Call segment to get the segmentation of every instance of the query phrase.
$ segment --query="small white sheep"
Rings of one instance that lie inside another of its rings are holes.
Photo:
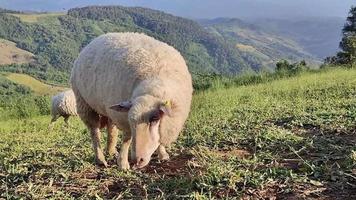
[[[141,168],[148,164],[154,151],[157,149],[160,159],[168,159],[168,154],[164,148],[176,140],[188,116],[190,109],[193,89],[191,76],[184,60],[180,53],[172,47],[149,36],[137,33],[109,33],[96,38],[82,50],[73,67],[71,77],[71,85],[77,100],[77,107],[79,115],[90,131],[97,162],[106,166],[108,166],[100,145],[100,123],[102,116],[107,117],[109,126],[114,124],[124,132],[123,142],[121,148],[118,161],[119,166],[123,169],[129,169],[128,154],[129,148],[132,140],[133,144],[131,153],[132,159],[136,160],[135,168]],[[109,154],[115,154],[117,132],[108,131],[108,141],[107,148]]]
[[[77,111],[75,95],[74,96],[73,90],[68,90],[63,92],[62,92],[52,97],[51,102],[51,116],[52,114],[51,124],[55,122],[59,117],[63,117],[66,124],[68,125],[68,120],[70,116],[78,116]]]

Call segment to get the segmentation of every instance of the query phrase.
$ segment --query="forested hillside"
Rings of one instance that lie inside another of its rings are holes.
[[[91,6],[93,7],[78,8],[69,10],[68,15],[76,18],[85,19],[89,19],[99,21],[111,21],[115,26],[120,27],[124,30],[137,31],[144,32],[177,48],[187,60],[191,70],[197,70],[201,72],[208,71],[213,71],[227,73],[238,73],[249,68],[250,64],[242,59],[238,52],[233,46],[227,43],[222,39],[215,36],[204,30],[204,28],[194,21],[164,13],[164,12],[139,7],[133,8],[114,6],[103,7]]]
[[[194,21],[146,8],[114,6],[92,6],[88,7],[71,9],[67,13],[41,13],[29,14],[6,10],[0,10],[0,38],[15,42],[17,47],[35,54],[35,62],[29,64],[13,65],[0,69],[5,71],[26,73],[48,82],[66,84],[73,61],[84,46],[97,36],[109,32],[121,32],[132,31],[143,32],[167,43],[178,49],[185,58],[191,71],[195,74],[202,74],[214,72],[224,74],[237,74],[248,71],[259,71],[266,68],[273,69],[277,60],[286,59],[293,61],[305,60],[313,62],[317,60],[293,41],[279,35],[268,33],[256,27],[237,20],[213,21],[205,22],[202,26]]]
[[[128,8],[117,6],[113,7],[94,7],[78,8],[70,10],[67,15],[42,15],[31,23],[22,20],[27,16],[19,14],[15,16],[8,13],[0,13],[0,38],[6,39],[15,42],[19,48],[24,49],[36,55],[36,62],[31,64],[22,66],[21,71],[32,75],[38,78],[55,82],[65,83],[74,60],[77,56],[81,48],[87,44],[94,38],[107,32],[117,32],[132,31],[143,32],[165,42],[166,42],[178,49],[186,59],[191,71],[200,73],[209,72],[214,72],[226,74],[237,74],[243,71],[251,71],[252,64],[244,60],[234,46],[227,43],[221,38],[215,36],[204,30],[200,25],[193,21],[149,9],[141,8]],[[12,71],[20,70],[18,66],[11,66],[5,69]]]

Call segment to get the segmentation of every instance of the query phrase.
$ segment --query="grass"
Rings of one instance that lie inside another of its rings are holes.
[[[170,151],[171,161],[160,163],[155,157],[147,168],[137,171],[119,171],[115,165],[105,169],[94,165],[94,155],[91,149],[90,137],[82,123],[77,119],[71,118],[71,128],[63,128],[63,122],[59,122],[52,131],[48,131],[47,126],[51,117],[45,116],[26,120],[0,121],[0,198],[10,198],[43,199],[47,198],[60,199],[80,198],[87,199],[140,199],[144,198],[155,199],[261,199],[265,198],[290,199],[356,199],[356,129],[355,125],[356,115],[356,69],[336,69],[317,73],[305,74],[290,78],[260,84],[222,89],[213,89],[195,94],[190,117],[182,134]]]
[[[49,13],[33,14],[10,14],[19,18],[20,18],[21,21],[30,23],[34,23],[39,22],[40,19],[42,18],[51,17],[55,17],[63,15],[65,15],[65,13],[57,12],[53,12],[55,13]]]
[[[66,90],[67,88],[56,86],[49,85],[42,82],[28,75],[24,74],[13,73],[9,73],[6,77],[8,79],[16,83],[21,84],[27,86],[37,94],[40,95],[48,95],[46,94],[52,95],[62,91]]]
[[[16,47],[16,44],[10,41],[6,40],[0,38],[0,47],[1,51],[0,58],[0,65],[17,64],[29,63],[33,61],[34,54],[33,56],[33,54],[29,52]]]

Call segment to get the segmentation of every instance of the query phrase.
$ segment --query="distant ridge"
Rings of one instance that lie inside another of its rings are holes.
[[[265,66],[273,70],[277,61],[282,59],[286,59],[292,62],[297,62],[305,59],[309,64],[316,65],[320,64],[320,59],[306,51],[301,45],[292,39],[282,35],[265,30],[261,27],[253,24],[248,23],[236,18],[217,18],[210,20],[199,20],[200,23],[210,32],[219,37],[223,38],[231,43],[235,44],[235,47],[238,49],[245,60],[253,60],[260,65],[256,67]]]

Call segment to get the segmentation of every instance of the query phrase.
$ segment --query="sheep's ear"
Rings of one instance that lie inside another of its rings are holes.
[[[161,116],[166,115],[168,115],[170,118],[172,115],[172,103],[171,101],[168,101],[164,102],[161,106],[160,104],[159,110],[161,114]]]
[[[128,112],[132,106],[132,102],[130,101],[123,101],[125,102],[121,102],[121,103],[110,106],[110,109],[120,112]]]

